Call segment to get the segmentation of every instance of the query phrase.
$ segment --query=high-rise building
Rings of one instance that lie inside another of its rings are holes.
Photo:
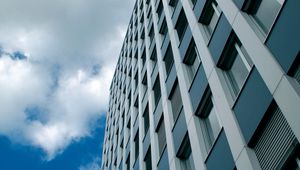
[[[108,169],[183,170],[204,169],[222,170],[243,169],[295,169],[300,167],[300,152],[299,148],[300,126],[300,0],[294,0],[137,0],[129,24],[110,89],[110,99],[103,148],[102,169]]]

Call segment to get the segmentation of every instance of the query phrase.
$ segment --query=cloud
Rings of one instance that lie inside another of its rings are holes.
[[[45,1],[31,0],[25,1],[11,0],[0,2],[0,104],[0,135],[6,136],[13,142],[36,147],[42,149],[46,154],[45,160],[51,160],[71,144],[92,135],[96,120],[103,116],[107,108],[110,82],[114,72],[114,68],[125,33],[134,1],[114,0],[107,1],[89,0],[59,0]]]
[[[80,166],[79,169],[80,170],[99,170],[101,169],[100,165],[101,159],[100,157],[95,157],[92,161],[85,165]]]

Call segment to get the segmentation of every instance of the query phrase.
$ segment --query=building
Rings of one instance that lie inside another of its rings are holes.
[[[300,129],[300,33],[300,0],[158,0],[137,0],[135,5],[110,89],[110,98],[103,149],[102,169],[170,169],[174,170],[187,169],[282,169],[295,169],[300,166],[300,153],[299,149]]]

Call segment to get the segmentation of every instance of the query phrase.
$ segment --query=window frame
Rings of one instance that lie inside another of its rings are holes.
[[[222,69],[224,74],[224,78],[230,93],[230,95],[234,103],[238,97],[246,83],[248,78],[250,75],[254,67],[254,64],[244,47],[237,37],[234,32],[232,32],[228,41],[227,42],[223,52],[217,66]],[[232,71],[231,70],[233,65],[237,58],[238,57],[240,57],[240,59],[245,67],[247,74],[244,78],[243,82],[242,82],[240,88],[239,86]]]
[[[198,116],[200,120],[201,131],[203,135],[206,152],[206,153],[208,156],[214,146],[223,129],[223,126],[221,121],[218,115],[218,112],[215,106],[215,103],[211,92],[209,86],[206,90],[204,95],[200,103],[200,105],[196,112],[195,112],[197,117]],[[217,130],[218,128],[218,132],[216,134],[212,134],[214,133],[213,130],[214,129],[211,124],[209,117],[212,113],[216,114],[214,115],[217,121],[218,125]]]
[[[204,25],[204,31],[207,38],[209,43],[209,41],[213,35],[215,31],[222,14],[222,10],[220,8],[218,4],[215,0],[208,0],[205,4],[203,11],[198,21]],[[213,28],[210,28],[212,21],[215,15],[218,17],[216,20],[214,25]]]
[[[269,35],[273,28],[275,23],[279,16],[283,8],[286,3],[286,0],[280,0],[280,2],[277,2],[281,5],[280,7],[276,13],[272,22],[272,23],[269,28],[263,28],[264,26],[259,19],[255,14],[259,8],[263,0],[248,0],[243,4],[242,8],[242,12],[243,11],[250,15],[249,16],[250,20],[254,27],[256,32],[257,32],[263,37],[259,37],[264,41],[265,41]]]
[[[185,68],[187,76],[189,82],[189,86],[191,86],[192,85],[196,75],[202,63],[198,50],[193,38],[192,39],[190,43],[186,53],[184,57],[183,61],[184,65],[185,63],[186,69]],[[199,63],[195,63],[196,59],[198,62]]]

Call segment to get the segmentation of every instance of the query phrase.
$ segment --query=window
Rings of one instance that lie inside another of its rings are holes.
[[[197,0],[190,0],[193,6],[196,4]]]
[[[160,0],[159,3],[158,7],[156,13],[157,11],[158,19],[159,21],[161,16],[162,15],[163,9],[163,7],[162,0]]]
[[[164,18],[161,28],[159,32],[162,36],[162,45],[163,43],[164,42],[166,37],[168,33],[168,27],[167,29],[166,19]]]
[[[198,109],[197,114],[201,119],[201,125],[202,131],[204,135],[205,145],[206,145],[207,153],[210,150],[218,135],[221,130],[221,124],[220,124],[216,110],[214,106],[214,101],[211,93],[209,89],[205,92],[202,102],[201,102],[199,110]]]
[[[151,63],[151,64],[152,71],[151,76],[153,72],[157,62],[157,55],[156,50],[156,46],[155,46],[153,51],[150,57]]]
[[[184,170],[195,170],[194,159],[193,161],[192,150],[190,144],[189,138],[188,134],[187,134],[184,139],[183,143],[181,145],[179,150],[177,154],[177,156],[180,160],[181,169]]]
[[[149,129],[149,112],[148,105],[147,105],[143,115],[144,123],[144,128],[145,132],[144,130],[145,133],[144,134],[146,135]]]
[[[156,79],[153,87],[154,95],[154,101],[156,107],[160,99],[161,95],[160,83],[159,78],[159,74]]]
[[[147,152],[144,160],[145,164],[145,169],[148,170],[152,170],[152,165],[151,150],[151,146],[150,146]]]
[[[146,53],[144,48],[141,58],[142,59],[142,63],[143,67],[145,66],[146,58]]]
[[[138,72],[137,71],[134,78],[135,88],[135,92],[137,90],[138,86]]]
[[[145,74],[142,80],[142,100],[144,100],[145,94],[146,96],[147,88],[147,72],[145,72]]]
[[[273,102],[268,109],[249,144],[250,147],[252,147],[256,155],[262,169],[296,169],[300,167],[299,156],[299,143],[297,139],[281,111],[275,102]]]
[[[292,65],[290,70],[288,74],[296,79],[296,80],[300,85],[300,52],[299,52],[293,64]]]
[[[162,153],[166,144],[166,138],[165,129],[164,120],[162,117],[161,119],[158,126],[156,133],[157,133],[158,143],[158,147],[159,155],[160,157]]]
[[[177,80],[174,85],[171,93],[170,98],[172,109],[174,122],[176,121],[179,114],[181,110],[182,106],[182,102],[179,86]]]
[[[135,161],[138,161],[139,151],[139,131],[137,131],[137,133],[134,139],[135,149]]]
[[[200,59],[197,48],[193,39],[192,39],[190,44],[188,48],[185,56],[183,61],[186,65],[188,76],[187,76],[190,83],[192,83],[192,82],[200,64]]]
[[[247,53],[242,45],[235,35],[232,35],[230,39],[226,48],[224,55],[221,60],[222,69],[225,70],[225,77],[230,88],[231,94],[233,99],[235,99],[240,91],[248,76],[252,68],[253,64]]]
[[[199,22],[205,25],[206,25],[206,30],[208,38],[209,36],[210,38],[218,22],[219,18],[221,14],[221,10],[218,5],[216,1],[214,0],[210,1],[206,1],[208,2],[206,3],[202,14],[200,17]]]
[[[130,154],[129,154],[126,161],[126,170],[130,170]]]
[[[244,10],[249,13],[252,14],[253,18],[263,31],[263,32],[267,34],[270,30],[285,0],[249,0],[244,6]]]
[[[184,10],[182,9],[179,15],[178,20],[175,26],[175,28],[177,32],[180,43],[184,35],[186,29],[188,25],[187,19],[185,15]]]
[[[150,47],[152,43],[154,38],[154,31],[153,24],[149,32],[150,43]]]
[[[174,13],[174,12],[179,0],[170,0],[169,3],[169,4],[172,8],[171,7],[172,11],[172,17]]]
[[[172,49],[170,44],[169,44],[165,55],[163,60],[164,62],[167,75],[167,78],[170,72],[174,62]]]

